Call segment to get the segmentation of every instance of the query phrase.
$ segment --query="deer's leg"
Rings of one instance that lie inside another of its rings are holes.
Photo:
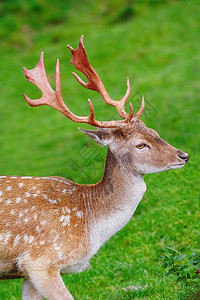
[[[34,286],[30,280],[25,279],[23,283],[22,292],[22,300],[42,300],[43,298],[41,294],[36,290]]]
[[[31,281],[41,295],[49,300],[73,300],[72,296],[65,286],[63,281],[60,275],[58,270],[54,268],[52,268],[47,270],[45,269],[35,269],[33,270],[28,272]]]

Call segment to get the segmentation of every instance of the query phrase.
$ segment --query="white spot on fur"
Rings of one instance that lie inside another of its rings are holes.
[[[0,234],[0,241],[3,241],[4,239],[4,243],[5,245],[10,237],[10,233],[5,233],[7,234]]]
[[[5,199],[2,198],[0,198],[0,202],[1,202]]]
[[[14,244],[16,246],[18,244],[21,237],[22,236],[18,235],[15,237]]]
[[[77,209],[75,206],[72,210],[72,211],[76,211]]]
[[[24,240],[27,244],[29,242],[29,238],[26,234],[24,237]]]
[[[62,208],[62,213],[70,213],[71,211],[69,208],[65,207]]]
[[[19,215],[20,219],[23,215],[23,212],[20,212]]]
[[[34,239],[34,236],[31,235],[30,238],[29,243],[32,243]]]
[[[58,251],[58,259],[62,259],[63,255],[62,251]]]
[[[63,182],[66,184],[71,185],[69,182]]]
[[[43,230],[37,225],[35,228],[35,231],[39,233]]]
[[[24,221],[26,224],[29,220],[29,218],[25,218]]]
[[[6,190],[10,191],[11,189],[12,191],[12,186],[7,186]]]
[[[24,234],[24,239],[25,243],[29,243],[29,244],[33,242],[34,238],[34,236],[30,235],[31,236],[25,235]]]
[[[70,188],[69,190],[69,194],[72,194],[72,190]]]
[[[21,197],[17,197],[16,199],[16,203],[20,203],[22,199]]]
[[[83,212],[81,211],[77,211],[76,214],[77,217],[82,218],[83,216]]]
[[[43,180],[47,180],[48,179],[52,181],[56,181],[70,185],[72,184],[69,183],[65,181],[67,180],[62,180],[57,178],[49,177],[36,177],[36,179],[41,180],[39,179]]]
[[[4,195],[3,194],[2,190],[1,192],[0,190],[0,196]]]
[[[15,210],[13,208],[10,212],[10,215],[14,215],[15,214]]]
[[[67,215],[68,216],[62,215],[60,219],[60,222],[63,222],[63,226],[64,226],[68,225],[69,227],[70,223],[70,217],[71,216]]]
[[[39,243],[40,245],[44,245],[45,243],[45,241],[40,241]]]
[[[58,232],[56,236],[53,240],[53,242],[57,242],[56,241],[59,237],[60,236]]]
[[[9,205],[13,202],[9,199],[7,201],[6,199],[6,204]]]
[[[48,199],[49,203],[52,204],[57,204],[57,201],[55,200]]]
[[[61,250],[60,249],[60,245],[59,247],[56,243],[56,245],[54,245],[54,249],[57,251]]]
[[[63,189],[62,193],[65,194],[67,190],[65,189]]]
[[[40,222],[41,225],[45,225],[46,224],[46,220],[44,220]]]
[[[20,182],[19,185],[20,188],[23,187],[24,183]]]
[[[4,244],[8,244],[7,243],[11,235],[11,233],[9,232],[5,234],[4,237]]]
[[[35,221],[37,220],[38,216],[37,214],[33,214],[35,215],[33,216]]]
[[[25,191],[25,195],[28,197],[31,196],[31,193],[27,191],[26,193]]]

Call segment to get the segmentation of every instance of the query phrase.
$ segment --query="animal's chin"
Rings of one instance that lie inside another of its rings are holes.
[[[139,171],[140,169],[139,173],[142,175],[157,173],[159,173],[169,170],[173,169],[177,169],[182,168],[185,164],[185,162],[179,163],[178,163],[162,167],[158,167],[148,166],[144,167],[144,165],[138,164],[137,167]]]
[[[169,169],[178,169],[184,167],[185,163],[177,163],[179,164],[174,164],[169,166]]]

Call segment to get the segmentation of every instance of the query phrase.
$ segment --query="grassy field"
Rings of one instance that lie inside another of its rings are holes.
[[[84,34],[84,41],[91,63],[100,75],[112,98],[120,99],[126,91],[126,77],[129,76],[132,88],[131,101],[136,111],[139,106],[142,94],[146,98],[146,110],[142,118],[148,127],[152,127],[166,140],[178,148],[190,154],[190,162],[182,169],[146,176],[147,192],[128,225],[103,246],[99,252],[91,261],[92,269],[83,273],[63,276],[66,285],[75,298],[83,300],[112,299],[164,299],[168,300],[181,299],[198,299],[196,287],[186,287],[183,282],[176,282],[176,276],[168,276],[159,258],[171,248],[188,255],[193,249],[200,249],[200,181],[200,159],[199,155],[200,143],[200,87],[199,83],[200,73],[200,4],[198,0],[188,1],[114,1],[59,1],[33,0],[29,1],[17,0],[13,3],[5,0],[1,5],[0,32],[1,38],[0,59],[0,139],[1,175],[36,175],[40,176],[59,175],[81,183],[95,183],[102,177],[106,150],[91,141],[77,130],[78,125],[73,123],[54,110],[48,107],[30,108],[22,97],[24,92],[33,99],[40,96],[40,92],[24,78],[22,67],[33,68],[37,62],[43,49],[46,69],[53,87],[56,58],[60,58],[63,97],[73,113],[88,115],[87,97],[93,101],[97,119],[106,120],[118,117],[113,109],[106,106],[98,95],[79,86],[70,73],[75,70],[69,62],[71,53],[66,48],[67,44],[77,47],[80,36]],[[20,300],[22,280],[0,281],[0,300]],[[134,287],[140,287],[137,291]]]

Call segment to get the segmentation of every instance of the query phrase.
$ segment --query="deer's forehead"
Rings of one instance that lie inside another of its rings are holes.
[[[111,136],[112,136],[116,139],[128,141],[134,141],[140,139],[144,139],[150,141],[152,141],[161,140],[158,134],[155,130],[152,129],[147,127],[142,121],[139,120],[135,122],[124,127],[115,129],[109,132]]]
[[[159,144],[163,142],[163,141],[160,137],[158,133],[154,130],[145,126],[146,125],[142,122],[138,124],[135,124],[129,132],[131,132],[131,134],[129,134],[130,138],[130,141],[135,142],[141,141],[142,142],[147,142]],[[144,124],[141,124],[142,123]]]
[[[159,138],[159,137],[158,133],[154,130],[150,128],[149,128],[141,121],[137,121],[139,122],[135,122],[129,130],[131,129],[132,134],[133,138],[135,136],[140,136],[144,138]]]
[[[136,130],[135,132],[135,136],[141,136],[143,138],[150,140],[154,139],[158,139],[160,138],[157,132],[152,129],[148,128],[145,129],[147,130]]]

